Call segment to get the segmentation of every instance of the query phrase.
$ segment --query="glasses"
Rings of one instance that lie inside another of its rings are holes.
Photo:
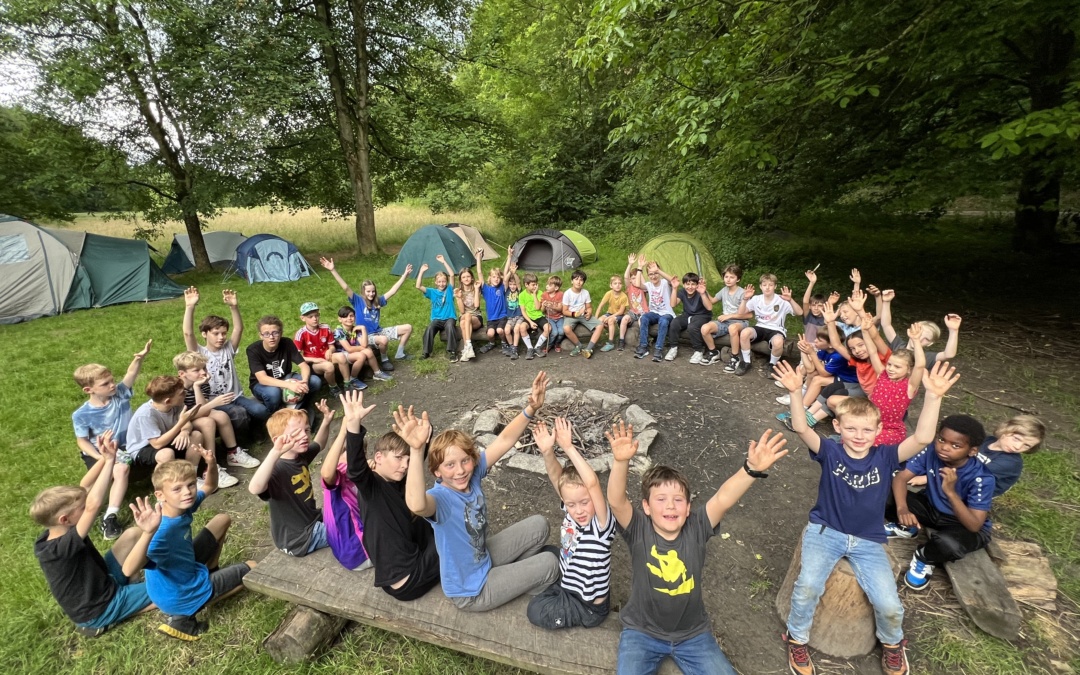
[[[264,338],[273,338],[282,336],[282,331],[269,331],[260,333],[260,336]]]

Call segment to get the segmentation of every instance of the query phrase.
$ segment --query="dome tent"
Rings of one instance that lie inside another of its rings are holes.
[[[445,226],[463,239],[471,251],[475,252],[479,248],[483,250],[482,261],[494,260],[500,257],[499,251],[488,243],[477,229],[461,223],[450,223]]]
[[[183,295],[183,288],[171,281],[150,257],[149,247],[145,241],[117,238],[76,231],[42,228],[21,219],[0,214],[0,323],[15,323],[75,310],[123,303],[167,299]]]
[[[252,236],[236,248],[236,272],[251,284],[257,282],[279,282],[294,281],[312,274],[313,270],[294,244],[278,236],[264,233]]]
[[[203,240],[212,268],[221,270],[233,268],[235,264],[237,247],[247,239],[242,233],[229,231],[212,231],[203,233]],[[163,271],[168,274],[179,274],[195,268],[189,234],[176,234],[173,239],[169,252],[162,266]]]
[[[647,242],[638,253],[638,260],[644,258],[650,261],[656,261],[664,272],[681,277],[688,272],[693,272],[705,278],[708,284],[717,289],[723,283],[713,258],[700,241],[688,234],[682,233],[666,233],[657,236]]]
[[[581,257],[581,263],[586,264],[596,262],[599,258],[595,247],[589,239],[584,235],[578,232],[571,230],[562,230],[561,233],[571,240],[577,249]]]
[[[466,242],[451,229],[440,225],[427,225],[414,232],[404,244],[395,261],[391,273],[397,275],[404,274],[407,264],[413,264],[414,273],[418,273],[421,265],[425,263],[429,266],[425,276],[432,277],[439,271],[445,271],[443,265],[436,260],[436,255],[441,255],[456,273],[465,267],[475,267],[475,255]]]
[[[581,256],[575,245],[565,234],[553,229],[538,229],[522,237],[512,246],[512,260],[516,262],[519,270],[547,272],[551,273],[579,268],[582,262]]]

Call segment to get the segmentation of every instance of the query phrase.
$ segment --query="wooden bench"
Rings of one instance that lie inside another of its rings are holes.
[[[372,585],[374,570],[348,571],[339,564],[327,548],[302,558],[295,558],[278,551],[271,552],[244,579],[245,586],[254,591],[336,616],[408,636],[423,641],[535,672],[556,675],[614,674],[621,624],[615,612],[598,628],[550,631],[534,627],[525,616],[529,597],[522,597],[495,610],[483,613],[470,613],[459,610],[436,588],[420,599],[409,602],[398,601]],[[669,659],[661,669],[661,673],[677,673],[678,669]]]

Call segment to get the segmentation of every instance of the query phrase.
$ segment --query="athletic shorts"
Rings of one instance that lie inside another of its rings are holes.
[[[493,320],[489,320],[487,324],[488,329],[497,331],[499,329],[503,327],[504,331],[507,324],[507,317],[502,317],[504,318]]]
[[[374,335],[384,337],[390,340],[395,340],[399,339],[398,326],[392,326],[390,327],[386,327],[374,332]]]
[[[122,568],[111,550],[103,556],[109,576],[118,586],[115,595],[101,615],[91,621],[77,624],[80,628],[98,628],[103,629],[120,622],[134,615],[149,605],[151,601],[146,590],[145,583],[129,584],[128,579],[123,573]]]
[[[577,325],[583,325],[590,331],[594,330],[600,325],[598,320],[596,318],[572,317],[565,317],[564,319],[566,327],[568,327],[572,332]]]
[[[781,331],[773,329],[757,326],[751,328],[757,333],[751,343],[752,344],[760,342],[771,342],[773,337],[778,336],[786,340],[786,336]]]
[[[524,317],[519,315],[507,318],[504,330],[508,332],[516,329],[518,325],[525,323]]]

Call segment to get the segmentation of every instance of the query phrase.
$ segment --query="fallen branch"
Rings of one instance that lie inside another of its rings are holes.
[[[961,391],[981,400],[991,403],[1016,410],[1026,414],[1035,415],[1039,415],[1038,411],[1032,410],[1016,405],[996,400],[982,395],[974,391],[961,387]]]

